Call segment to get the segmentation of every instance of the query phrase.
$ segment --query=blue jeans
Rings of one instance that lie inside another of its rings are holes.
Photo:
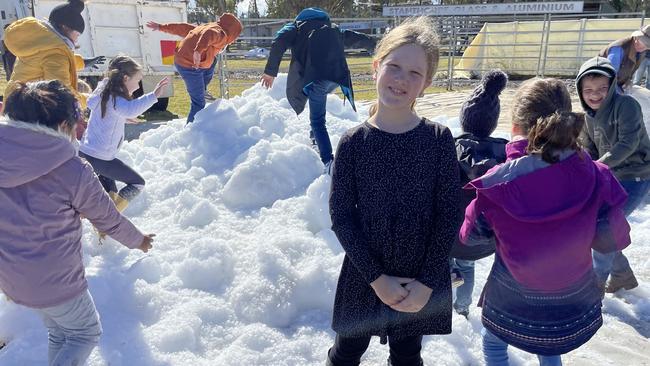
[[[632,270],[626,257],[621,251],[617,251],[604,254],[594,250],[593,257],[594,270],[600,283],[605,283],[610,274],[615,277],[626,277]],[[632,180],[628,181],[619,181],[627,193],[628,197],[623,209],[626,216],[629,216],[643,201],[650,190],[650,180],[643,180],[639,181]]]
[[[508,344],[484,328],[482,331],[483,339],[483,347],[484,357],[487,366],[509,366],[507,352]],[[560,355],[552,356],[545,356],[537,355],[540,365],[541,366],[561,366],[562,364]]]
[[[208,85],[212,79],[215,71],[216,62],[216,58],[210,67],[205,69],[199,68],[196,69],[183,67],[177,64],[174,65],[184,82],[191,101],[191,105],[187,120],[188,123],[193,122],[195,114],[197,113],[205,107],[205,92]]]
[[[637,70],[634,75],[633,83],[636,85],[640,85],[642,79],[645,74],[646,78],[645,83],[645,88],[650,89],[650,61],[648,58],[644,57],[641,62]]]
[[[331,141],[330,141],[326,126],[326,109],[327,95],[336,88],[339,84],[326,80],[319,80],[312,83],[308,89],[308,95],[310,119],[310,125],[312,133],[318,147],[320,157],[323,163],[327,163],[333,158]]]
[[[464,281],[463,285],[462,285],[456,289],[456,299],[454,302],[453,307],[458,311],[468,311],[472,301],[472,295],[474,286],[475,268],[475,261],[452,258],[451,263],[453,267],[458,269],[462,276]]]
[[[48,366],[54,366],[83,365],[98,343],[102,330],[99,317],[92,298],[87,289],[73,299],[56,306],[38,309],[41,314],[48,329]]]

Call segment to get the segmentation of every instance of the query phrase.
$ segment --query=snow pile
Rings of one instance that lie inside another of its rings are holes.
[[[85,223],[84,252],[90,288],[102,318],[105,333],[89,361],[90,365],[321,365],[334,336],[329,326],[337,277],[344,254],[332,230],[328,212],[329,177],[321,175],[322,165],[316,152],[310,147],[308,111],[297,117],[284,97],[287,75],[279,76],[270,92],[257,85],[236,98],[215,102],[197,115],[195,123],[186,127],[183,119],[144,133],[139,140],[125,144],[119,156],[143,175],[147,182],[146,190],[125,212],[143,231],[157,234],[154,250],[147,254],[129,250],[111,240],[100,247],[89,225]],[[608,297],[605,302],[606,325],[588,345],[564,357],[568,364],[635,364],[650,363],[644,348],[650,335],[650,289],[646,282],[650,275],[650,250],[645,243],[650,236],[650,210],[645,209],[632,216],[634,243],[628,253],[642,285],[620,297]],[[0,338],[10,342],[0,353],[0,365],[47,364],[47,332],[34,312],[2,300],[0,304]],[[453,335],[426,337],[422,354],[427,365],[455,365],[482,364],[480,310],[472,307],[469,321],[454,315]],[[328,96],[328,127],[334,147],[344,131],[362,121],[367,115],[367,107],[360,107],[358,115],[336,95]],[[363,365],[384,365],[389,350],[374,339],[364,359]],[[491,258],[477,262],[476,300],[490,267]],[[515,364],[536,364],[536,358],[515,350],[510,353]],[[438,120],[449,125],[456,135],[460,132],[457,118]]]

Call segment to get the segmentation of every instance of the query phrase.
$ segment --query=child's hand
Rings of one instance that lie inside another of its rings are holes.
[[[390,306],[392,309],[402,312],[413,312],[411,313],[419,312],[428,302],[433,290],[416,280],[411,281],[405,287],[408,292],[408,296],[398,303]]]
[[[168,86],[166,85],[169,85],[170,81],[169,77],[165,77],[159,81],[154,90],[154,93],[158,99],[162,95],[164,88]]]
[[[409,295],[409,293],[402,285],[414,281],[414,279],[390,276],[382,274],[379,278],[370,284],[374,291],[381,301],[387,305],[391,306],[399,303]]]
[[[201,53],[197,51],[194,51],[193,54],[193,67],[195,68],[199,68],[199,66],[201,59]]]
[[[145,253],[147,253],[149,249],[153,248],[152,247],[152,244],[154,240],[155,234],[148,234],[146,235],[145,235],[141,244],[138,248],[139,249]]]
[[[146,23],[146,26],[151,29],[155,31],[161,30],[160,29],[160,24],[156,22],[152,21],[150,21]]]
[[[268,89],[272,87],[275,77],[271,76],[267,74],[263,74],[260,79],[263,87]]]
[[[127,124],[138,124],[144,122],[144,121],[137,118],[127,118],[126,121]]]

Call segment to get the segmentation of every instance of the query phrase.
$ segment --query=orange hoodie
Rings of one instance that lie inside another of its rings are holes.
[[[199,68],[209,68],[212,64],[217,54],[221,52],[226,46],[236,40],[243,28],[241,22],[232,14],[228,13],[224,13],[220,18],[218,22],[214,22],[196,26],[188,23],[169,23],[160,25],[160,30],[164,32],[184,37],[178,46],[175,53],[175,62],[182,67],[193,68],[193,55],[194,51],[198,51],[201,55],[201,60],[199,64]]]

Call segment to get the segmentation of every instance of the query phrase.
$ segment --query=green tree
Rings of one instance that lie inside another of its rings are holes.
[[[609,0],[608,2],[610,6],[611,6],[615,9],[620,12],[640,12],[645,10],[647,14],[650,10],[650,2],[646,2],[645,0]]]
[[[273,18],[293,18],[303,9],[309,7],[318,7],[325,10],[333,17],[349,17],[354,16],[355,5],[354,1],[346,0],[266,0],[267,6],[267,16]]]
[[[237,5],[243,0],[196,0],[196,7],[198,12],[202,13],[212,20],[216,19],[220,15],[225,12],[236,13]]]

